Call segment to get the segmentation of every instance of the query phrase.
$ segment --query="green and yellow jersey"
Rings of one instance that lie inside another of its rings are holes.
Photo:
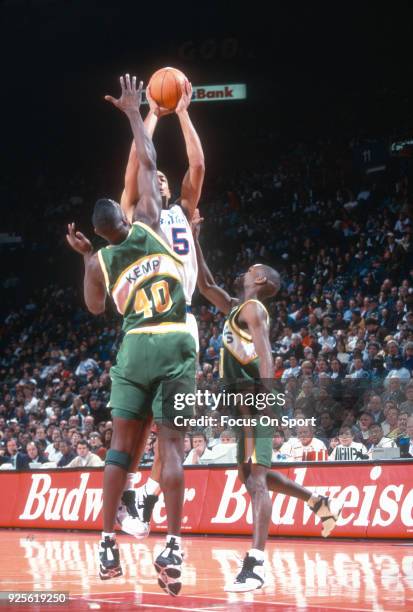
[[[239,316],[245,305],[251,302],[257,303],[265,312],[269,323],[268,312],[263,304],[258,300],[250,299],[233,308],[229,314],[223,329],[223,346],[221,350],[220,369],[220,376],[228,390],[238,392],[255,393],[257,389],[256,382],[260,380],[259,359],[251,336],[246,329],[242,329],[239,324]],[[251,426],[247,424],[235,428],[237,432],[237,461],[239,465],[250,462],[271,468],[272,444],[274,425],[261,422],[260,418],[261,412],[253,405],[241,401],[234,406],[235,417],[244,417],[248,423],[249,418],[256,418],[256,423]]]
[[[112,298],[118,311],[123,317],[123,329],[126,333],[141,332],[147,328],[156,332],[180,330],[185,324],[186,308],[181,276],[183,264],[180,259],[162,238],[148,226],[140,222],[134,222],[126,239],[120,244],[107,246],[98,251],[98,257],[108,293]]]
[[[259,359],[251,336],[246,329],[242,329],[239,324],[238,320],[240,313],[247,303],[254,302],[264,309],[269,323],[269,317],[268,312],[264,305],[258,300],[250,299],[233,308],[229,314],[225,323],[223,331],[223,346],[220,357],[220,376],[226,384],[239,380],[252,381],[260,378],[259,369]]]

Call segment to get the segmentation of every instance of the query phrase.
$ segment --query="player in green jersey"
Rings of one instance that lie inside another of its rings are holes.
[[[130,122],[139,159],[139,185],[140,195],[131,226],[117,203],[109,199],[101,199],[96,202],[92,218],[95,232],[110,244],[94,254],[91,244],[84,235],[76,231],[74,224],[69,225],[67,239],[72,248],[83,255],[85,264],[84,291],[85,302],[91,313],[98,314],[104,312],[106,296],[110,295],[123,319],[124,338],[111,373],[112,384],[110,402],[113,420],[113,438],[106,459],[103,488],[103,531],[100,552],[100,578],[107,579],[120,576],[122,572],[114,530],[116,512],[138,438],[147,438],[150,410],[158,427],[159,451],[162,463],[160,483],[164,492],[168,524],[165,550],[155,560],[160,586],[170,594],[177,595],[181,587],[180,581],[182,558],[180,534],[184,490],[183,459],[183,431],[174,426],[174,394],[194,392],[195,368],[195,343],[185,324],[186,315],[185,300],[180,272],[181,261],[164,239],[160,226],[161,199],[158,182],[155,151],[151,140],[146,133],[139,109],[143,83],[136,90],[136,77],[125,76],[121,81],[122,94],[118,100],[107,95],[106,99],[126,114]]]
[[[199,351],[199,340],[197,323],[191,308],[192,296],[195,290],[197,281],[197,269],[196,256],[192,233],[189,223],[194,214],[198,212],[197,206],[200,198],[205,170],[204,156],[201,142],[189,116],[188,109],[192,96],[192,87],[187,80],[182,88],[182,96],[175,111],[163,109],[152,99],[148,87],[145,94],[149,103],[149,111],[144,122],[147,133],[152,137],[159,118],[166,114],[176,113],[184,138],[188,160],[188,167],[181,185],[181,195],[178,201],[171,203],[171,195],[166,176],[158,171],[159,186],[163,204],[160,223],[167,242],[183,263],[182,272],[183,285],[187,306],[186,322],[194,338],[197,349]],[[150,520],[154,506],[160,493],[159,478],[161,468],[157,440],[154,446],[154,459],[150,476],[143,485],[138,488],[134,487],[136,470],[145,447],[137,442],[134,458],[125,485],[117,515],[117,520],[123,531],[140,539],[148,535],[150,530]],[[125,174],[124,188],[120,201],[121,206],[128,219],[132,218],[135,207],[139,199],[138,179],[139,162],[136,155],[136,148],[133,141]],[[156,423],[152,430],[156,434]]]
[[[198,226],[195,243],[198,262],[198,286],[201,293],[228,317],[223,330],[223,346],[220,367],[220,376],[231,391],[251,392],[258,387],[262,390],[272,391],[274,368],[269,335],[269,315],[262,301],[275,295],[280,287],[280,275],[269,266],[258,264],[251,266],[246,273],[238,277],[235,282],[237,297],[232,297],[215,283],[204,259],[197,237],[199,230]],[[252,411],[258,425],[243,425],[239,433],[238,446],[238,458],[239,478],[245,485],[251,497],[253,517],[253,548],[247,553],[240,571],[232,584],[227,586],[225,590],[235,592],[249,591],[261,588],[265,584],[264,569],[264,549],[268,534],[271,509],[269,490],[303,499],[323,522],[322,535],[327,536],[335,526],[341,509],[335,501],[313,494],[307,489],[271,469],[272,442],[274,426],[260,424],[259,411]],[[252,412],[242,401],[236,407],[237,417],[244,417]],[[266,407],[266,416],[272,412]]]

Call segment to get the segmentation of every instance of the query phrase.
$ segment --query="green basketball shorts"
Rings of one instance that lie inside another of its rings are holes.
[[[237,433],[238,437],[237,444],[237,460],[238,464],[248,463],[250,461],[254,464],[262,465],[271,468],[272,453],[273,449],[272,445],[275,426],[265,426],[260,424],[258,415],[257,419],[258,424],[252,427],[243,427],[237,428]]]
[[[173,425],[175,416],[189,417],[194,416],[194,407],[188,406],[178,411],[175,406],[175,395],[180,394],[195,393],[196,351],[195,342],[191,334],[183,327],[182,331],[168,331],[165,325],[165,331],[152,332],[133,330],[125,335],[118,353],[116,363],[110,370],[112,385],[109,405],[111,408],[113,417],[142,420],[152,415],[155,422]]]

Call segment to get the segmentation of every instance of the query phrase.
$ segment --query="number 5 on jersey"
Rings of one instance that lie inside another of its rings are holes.
[[[150,297],[148,297],[147,290],[144,288],[138,290],[135,297],[134,306],[136,314],[143,314],[144,318],[152,317],[155,311],[160,314],[167,312],[172,307],[173,303],[170,295],[168,283],[164,280],[160,280],[160,281],[153,283],[149,289]]]
[[[180,255],[184,255],[188,254],[189,250],[189,243],[187,238],[183,237],[187,231],[185,227],[174,227],[172,229],[173,249],[176,253]]]

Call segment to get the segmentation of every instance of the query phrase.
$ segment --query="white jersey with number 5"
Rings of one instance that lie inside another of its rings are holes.
[[[197,260],[193,236],[190,225],[185,214],[180,205],[174,203],[171,208],[162,210],[160,222],[162,230],[168,243],[175,253],[179,255],[183,262],[182,283],[187,306],[190,307],[194,291],[196,287],[198,271]],[[187,323],[199,349],[198,331],[195,318],[191,313],[187,313]]]

